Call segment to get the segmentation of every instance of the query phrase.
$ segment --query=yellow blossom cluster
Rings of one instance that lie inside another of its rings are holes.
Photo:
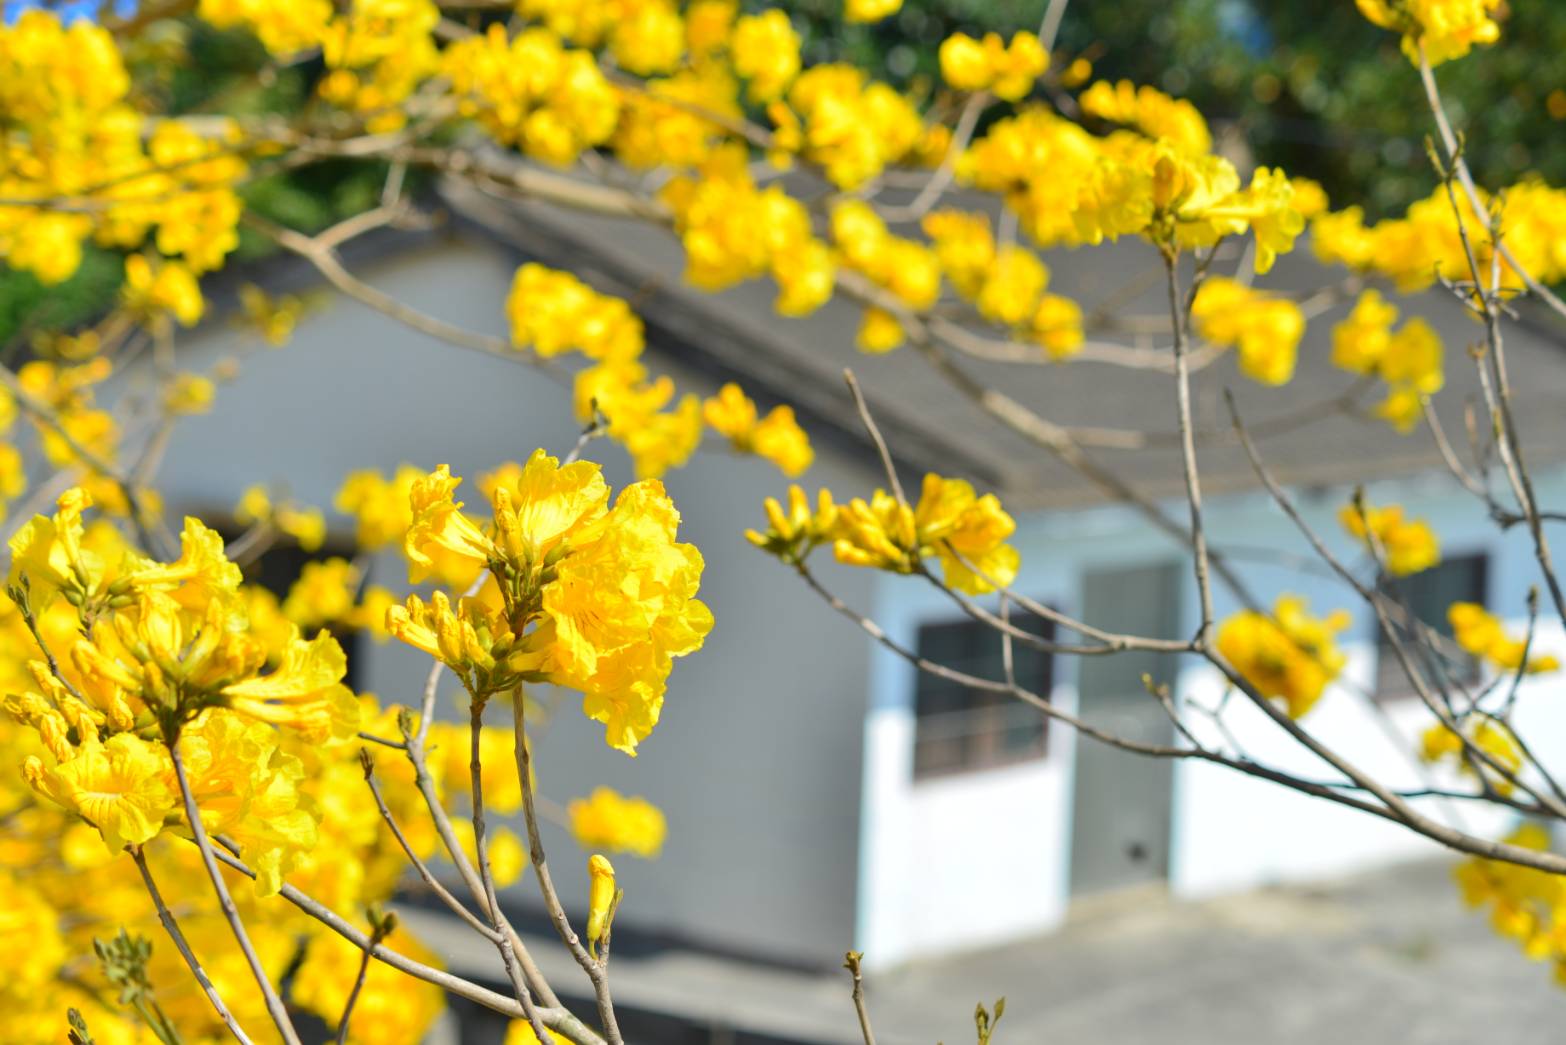
[[[540,451],[492,493],[493,521],[486,527],[464,513],[452,494],[459,482],[444,466],[414,482],[409,495],[412,516],[403,547],[417,576],[443,554],[488,571],[493,582],[476,597],[450,598],[439,590],[428,603],[416,595],[388,611],[387,628],[396,638],[446,663],[478,702],[526,683],[551,683],[583,693],[585,714],[605,725],[608,744],[631,755],[657,724],[673,659],[698,649],[713,623],[710,611],[695,597],[703,562],[695,547],[675,541],[679,516],[658,480],[642,480],[623,489],[613,504],[597,464],[581,461],[564,465]]]
[[[753,102],[766,103],[779,99],[801,71],[800,45],[801,41],[784,10],[773,9],[741,17],[733,24],[731,48],[734,72],[748,82],[748,95]]]
[[[1010,328],[1014,335],[1039,343],[1052,359],[1066,359],[1079,351],[1083,338],[1081,308],[1071,299],[1046,292],[1050,269],[1031,251],[1015,243],[997,246],[987,215],[953,210],[940,210],[926,216],[920,224],[930,239],[944,275],[960,296],[973,302],[981,317]]]
[[[1133,128],[1099,136],[1041,106],[1030,106],[996,122],[962,154],[957,167],[962,180],[982,190],[1000,193],[1039,246],[1094,244],[1123,235],[1140,234],[1167,251],[1213,246],[1221,239],[1250,232],[1255,236],[1255,272],[1268,272],[1278,254],[1290,251],[1305,222],[1293,202],[1294,186],[1281,171],[1259,167],[1244,188],[1232,163],[1218,155],[1190,150],[1202,130],[1175,101],[1146,88],[1130,91],[1131,108],[1122,104],[1122,88],[1100,90],[1092,95],[1105,112],[1136,121]]]
[[[1448,607],[1447,616],[1458,645],[1472,656],[1485,660],[1501,671],[1515,672],[1521,667],[1528,675],[1556,671],[1560,666],[1559,658],[1549,654],[1529,656],[1523,669],[1524,657],[1528,655],[1527,642],[1508,635],[1502,622],[1481,605],[1469,602],[1457,602]]]
[[[880,21],[901,10],[902,0],[846,0],[844,8],[845,21],[865,23]]]
[[[529,29],[509,38],[503,25],[496,23],[484,34],[455,42],[442,53],[441,66],[462,106],[463,114],[473,118],[499,142],[520,147],[526,154],[556,165],[570,164],[586,149],[607,142],[614,132],[619,114],[619,97],[589,51],[563,47],[559,36],[544,28]]]
[[[671,209],[686,255],[686,279],[699,288],[717,291],[747,280],[769,274],[780,288],[775,307],[783,315],[800,316],[811,313],[832,296],[837,265],[830,249],[813,234],[809,215],[803,205],[775,184],[759,190],[749,172],[744,150],[727,147],[713,154],[698,177],[680,176],[672,179],[659,196]]]
[[[1305,317],[1295,302],[1253,288],[1236,280],[1225,277],[1210,277],[1201,284],[1192,305],[1191,316],[1197,335],[1215,346],[1237,348],[1240,371],[1258,382],[1274,386],[1286,384],[1292,379],[1297,361],[1297,350],[1305,328]]]
[[[1525,955],[1535,961],[1550,961],[1558,985],[1566,986],[1566,886],[1559,875],[1501,861],[1472,856],[1454,868],[1454,876],[1466,904],[1489,909],[1491,924],[1498,935],[1514,940]],[[1551,850],[1551,834],[1545,825],[1529,822],[1519,826],[1503,839],[1509,844],[1542,852]]]
[[[1015,101],[1025,97],[1048,65],[1049,58],[1035,33],[1017,32],[1007,44],[998,33],[988,33],[980,41],[959,32],[947,38],[939,48],[939,60],[942,77],[948,85],[963,91],[989,91],[1004,100]]]
[[[585,849],[602,849],[614,852],[625,852],[648,858],[655,857],[661,849],[666,835],[666,821],[662,812],[645,798],[623,796],[612,788],[598,787],[587,797],[571,801],[567,808],[571,830],[578,843]]]
[[[1294,595],[1279,596],[1270,615],[1249,609],[1240,611],[1222,623],[1217,640],[1218,653],[1263,697],[1282,700],[1285,712],[1295,719],[1305,715],[1320,699],[1328,683],[1335,679],[1346,664],[1346,657],[1336,646],[1336,634],[1347,627],[1351,618],[1341,609],[1321,619],[1310,614],[1306,600]]]
[[[1398,309],[1372,288],[1362,293],[1349,315],[1333,328],[1333,364],[1350,372],[1379,376],[1387,385],[1387,396],[1377,408],[1377,414],[1404,434],[1412,430],[1422,415],[1422,399],[1440,390],[1444,383],[1442,340],[1423,318],[1413,317],[1394,333],[1391,328],[1398,316]]]
[[[920,115],[911,102],[887,84],[869,80],[862,70],[847,64],[828,64],[810,67],[793,81],[784,100],[772,103],[767,111],[775,126],[775,150],[788,154],[797,154],[819,167],[830,181],[842,190],[860,187],[893,163],[940,154],[934,146],[945,138],[930,139]]]
[[[917,505],[910,506],[884,490],[876,490],[868,502],[859,497],[838,505],[827,490],[819,491],[815,510],[800,487],[790,486],[788,511],[772,497],[763,501],[770,528],[765,532],[747,530],[750,542],[787,562],[801,563],[817,545],[831,544],[838,562],[906,574],[924,570],[924,561],[933,557],[940,561],[946,585],[969,594],[984,594],[1012,584],[1021,560],[1016,548],[1006,542],[1015,530],[1015,522],[992,493],[979,496],[968,481],[926,474]]]
[[[321,547],[326,537],[326,524],[324,515],[319,509],[299,505],[286,498],[276,503],[263,485],[253,485],[242,492],[233,512],[234,520],[241,525],[267,527],[291,538],[306,552],[313,552]]]
[[[1403,508],[1397,504],[1380,507],[1350,503],[1339,510],[1339,520],[1348,532],[1384,560],[1387,571],[1394,576],[1405,576],[1423,571],[1440,563],[1440,547],[1436,534],[1424,520],[1405,519]]]
[[[575,384],[576,411],[584,424],[607,418],[606,434],[625,445],[641,478],[657,478],[670,468],[684,463],[699,444],[703,420],[741,452],[754,453],[777,464],[787,475],[796,476],[809,467],[814,455],[789,406],[779,406],[759,421],[753,404],[736,385],[728,385],[702,407],[693,395],[684,396],[673,410],[665,410],[675,393],[673,381],[665,375],[651,381],[640,359],[645,346],[643,325],[623,300],[599,293],[573,275],[529,262],[517,270],[507,302],[513,344],[547,358],[578,350],[594,364],[578,373]]]
[[[849,199],[836,204],[831,211],[831,233],[844,267],[860,272],[912,310],[928,309],[939,299],[941,287],[941,268],[936,253],[926,244],[892,234],[881,216],[865,201]],[[906,334],[896,316],[885,308],[873,307],[866,310],[856,341],[863,351],[876,353],[888,352],[902,344]]]
[[[394,729],[370,702],[357,699],[340,682],[346,664],[340,646],[325,632],[308,641],[292,626],[270,636],[248,620],[248,591],[215,532],[187,518],[178,559],[166,563],[145,557],[104,520],[87,521],[91,497],[74,488],[63,494],[55,514],[32,518],[11,540],[10,598],[0,601],[1,660],[0,788],[11,816],[0,856],[0,877],[12,898],[0,935],[30,954],[27,971],[0,990],[0,1039],[19,1042],[58,1041],[61,1006],[79,1007],[100,1041],[139,1040],[135,1013],[112,1006],[100,974],[77,959],[120,926],[147,937],[162,933],[125,846],[143,847],[151,873],[179,898],[181,928],[206,957],[207,971],[241,1019],[257,1024],[267,1019],[214,898],[177,884],[202,878],[172,752],[178,750],[190,797],[207,831],[231,842],[256,875],[255,887],[236,896],[264,964],[276,978],[315,940],[328,947],[331,934],[274,896],[284,878],[341,910],[388,899],[406,863],[384,834],[348,737],[361,725]],[[173,948],[160,942],[146,967],[160,1004],[190,1042],[218,1042],[229,1037]],[[413,1042],[441,1006],[439,991],[401,982],[375,989],[398,999],[396,1024],[376,1016],[381,1041]],[[313,989],[336,991],[337,1002],[295,995],[295,1004],[335,1020],[356,968],[323,970]],[[392,774],[384,789],[388,801],[407,814],[420,799],[409,778]],[[438,843],[428,828],[417,842],[431,856]],[[443,770],[433,785],[444,794]]]
[[[514,344],[549,359],[568,351],[579,351],[594,364],[579,372],[575,380],[575,410],[585,425],[607,418],[606,434],[627,447],[639,477],[656,477],[686,461],[700,443],[701,419],[698,399],[687,394],[674,410],[664,410],[676,393],[672,380],[665,375],[651,381],[640,359],[645,345],[642,323],[622,300],[598,293],[572,274],[529,263],[517,270],[506,304]]]
[[[1312,250],[1323,261],[1386,277],[1404,294],[1425,289],[1439,279],[1468,283],[1474,281],[1469,249],[1479,268],[1481,281],[1488,287],[1494,250],[1491,224],[1517,265],[1539,280],[1551,284],[1566,276],[1566,253],[1560,246],[1566,234],[1566,192],[1531,176],[1492,196],[1481,189],[1478,194],[1488,213],[1476,214],[1465,194],[1458,193],[1456,211],[1444,185],[1409,206],[1405,214],[1366,225],[1362,209],[1356,206],[1317,215],[1311,222]],[[1500,259],[1500,282],[1502,290],[1520,292],[1525,282],[1510,260]]]
[[[233,186],[247,173],[234,123],[218,119],[199,132],[183,121],[147,118],[131,104],[129,76],[115,42],[107,31],[83,18],[64,26],[56,14],[34,8],[0,29],[0,111],[5,111],[8,129],[0,160],[0,256],[10,267],[31,272],[45,285],[71,277],[81,263],[83,244],[90,240],[107,247],[134,248],[151,238],[160,254],[176,258],[190,276],[213,270],[236,245],[240,203]],[[67,207],[24,205],[31,201],[70,201]],[[182,293],[183,319],[192,314],[188,291]]]
[[[594,50],[606,46],[620,66],[638,75],[650,75],[672,71],[684,56],[685,30],[675,4],[665,0],[521,0],[516,8],[523,17],[540,23],[550,31],[580,47]]]
[[[95,389],[112,375],[112,364],[101,355],[81,364],[64,365],[39,358],[23,365],[16,371],[20,394],[53,412],[53,419],[47,421],[35,411],[28,412],[47,463],[57,470],[73,474],[103,511],[122,516],[132,512],[124,488],[87,463],[91,460],[113,461],[120,446],[121,431],[113,414],[97,405]],[[25,486],[20,457],[0,453],[0,493],[19,494]],[[10,428],[17,415],[16,403],[9,393],[0,393],[0,433]],[[144,510],[156,510],[156,497],[148,491],[140,491]]]
[[[1189,154],[1202,155],[1212,150],[1212,138],[1205,120],[1195,106],[1183,99],[1174,99],[1145,84],[1139,88],[1128,80],[1112,84],[1108,81],[1097,81],[1079,96],[1078,103],[1085,114],[1110,122],[1134,128],[1149,138],[1166,141]]]
[[[1503,0],[1355,0],[1360,12],[1373,24],[1402,34],[1402,50],[1417,65],[1422,52],[1432,66],[1467,55],[1473,46],[1494,44],[1499,38],[1500,30],[1494,18],[1504,10]]]
[[[759,417],[756,405],[737,384],[730,383],[723,386],[717,395],[709,398],[703,404],[703,418],[713,430],[727,439],[735,450],[742,453],[753,453],[776,464],[786,476],[797,477],[810,467],[814,454],[807,437],[795,418],[793,409],[786,405],[775,406],[765,417]]]
[[[1523,766],[1523,753],[1509,727],[1497,719],[1481,715],[1462,728],[1467,741],[1442,722],[1432,725],[1421,737],[1420,757],[1426,762],[1451,764],[1465,775],[1472,776],[1477,772],[1483,777],[1487,785],[1503,796],[1511,794],[1515,786],[1509,776],[1515,776]],[[1495,762],[1493,766],[1478,756],[1464,753],[1471,747]]]

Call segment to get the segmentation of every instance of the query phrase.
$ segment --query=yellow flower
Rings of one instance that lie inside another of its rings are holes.
[[[1048,65],[1048,59],[1036,35],[1018,31],[1007,46],[996,32],[987,34],[980,42],[960,32],[943,41],[939,51],[939,60],[943,79],[952,87],[965,91],[991,90],[1002,99],[1016,101],[1030,92],[1034,83]]]
[[[596,360],[632,360],[641,354],[644,345],[642,324],[624,301],[597,292],[570,273],[551,269],[530,262],[518,268],[505,304],[514,345],[530,348],[540,356],[548,359],[573,348]]]
[[[1439,543],[1433,530],[1422,520],[1405,520],[1402,507],[1394,504],[1379,508],[1366,505],[1363,514],[1355,505],[1348,505],[1339,510],[1339,520],[1346,530],[1368,547],[1372,547],[1370,535],[1374,535],[1375,543],[1384,557],[1387,570],[1396,577],[1420,572],[1438,564],[1440,560]]]
[[[183,326],[190,327],[200,320],[204,310],[204,302],[194,275],[188,267],[178,261],[162,260],[155,269],[146,255],[134,254],[125,260],[125,283],[121,293],[126,307],[145,322],[159,322],[166,315],[171,315]]]
[[[1522,664],[1526,644],[1523,640],[1513,638],[1506,633],[1501,621],[1477,603],[1456,602],[1448,608],[1448,620],[1453,629],[1455,639],[1461,648],[1474,656],[1485,658],[1504,671],[1516,671]],[[1552,672],[1559,669],[1560,663],[1557,657],[1550,654],[1530,657],[1524,670],[1529,674]]]
[[[614,907],[618,898],[614,869],[606,857],[595,853],[588,860],[589,884],[589,909],[585,933],[590,948],[596,957],[596,948],[609,931]]]
[[[1493,17],[1504,9],[1501,0],[1355,0],[1361,14],[1374,24],[1403,34],[1402,48],[1411,61],[1417,62],[1419,50],[1423,46],[1431,66],[1466,55],[1474,45],[1489,45],[1499,39],[1499,27]]]
[[[195,374],[184,373],[177,375],[166,391],[164,399],[165,407],[172,415],[189,415],[206,413],[211,407],[215,394],[215,387],[211,379]]]
[[[239,298],[245,322],[273,347],[280,347],[289,340],[296,325],[303,312],[303,300],[293,295],[272,296],[255,284],[247,283],[239,289]]]
[[[979,497],[967,481],[926,474],[918,504],[911,509],[883,490],[876,490],[869,502],[857,498],[837,509],[832,524],[835,557],[840,562],[904,573],[912,573],[923,559],[933,556],[940,560],[947,585],[969,594],[983,594],[1012,584],[1021,560],[1015,548],[1005,543],[1016,525],[992,493]],[[774,519],[775,527],[784,520]]]
[[[871,23],[880,21],[899,11],[902,5],[902,0],[845,0],[844,14],[846,22],[855,23]]]
[[[1202,283],[1192,307],[1192,317],[1196,331],[1205,340],[1222,347],[1238,346],[1240,371],[1258,382],[1271,385],[1284,385],[1293,377],[1299,344],[1306,324],[1303,314],[1294,302],[1274,297],[1224,277],[1211,277]]]
[[[701,403],[693,393],[682,397],[672,410],[663,409],[675,396],[674,382],[666,376],[649,381],[646,369],[640,363],[604,363],[578,372],[573,390],[578,417],[587,424],[600,414],[609,419],[607,434],[626,448],[639,478],[658,478],[670,469],[684,464],[699,446],[702,429]]]
[[[348,561],[338,556],[326,560],[307,562],[281,605],[281,612],[291,621],[303,629],[317,629],[346,618],[353,610],[360,578],[359,571]]]
[[[931,213],[922,220],[922,229],[932,239],[943,273],[961,295],[971,299],[978,295],[989,277],[996,260],[996,247],[988,217],[981,213],[972,213],[955,210],[942,210]]]
[[[1390,326],[1397,320],[1398,308],[1387,302],[1376,289],[1367,289],[1361,294],[1349,315],[1333,328],[1332,337],[1333,346],[1332,361],[1335,366],[1352,372],[1364,374],[1376,373],[1386,352],[1391,336]]]
[[[445,48],[440,65],[451,81],[463,114],[475,118],[500,143],[518,145],[525,153],[547,163],[563,166],[573,162],[583,150],[607,142],[614,132],[620,112],[619,96],[589,51],[563,48],[558,34],[541,27],[526,29],[509,40],[504,24],[493,23],[484,35],[472,35]],[[678,33],[662,32],[664,43],[679,46]],[[666,53],[654,61],[666,61]]]
[[[1281,699],[1289,716],[1297,719],[1307,713],[1320,698],[1327,684],[1338,676],[1347,660],[1335,643],[1335,634],[1348,626],[1349,616],[1341,610],[1321,619],[1309,615],[1304,599],[1286,594],[1278,599],[1271,616],[1247,609],[1223,622],[1216,641],[1220,655],[1263,697]]]
[[[891,313],[875,307],[865,309],[856,337],[856,345],[862,351],[873,354],[882,354],[900,347],[905,339],[905,333],[898,319]]]
[[[1487,717],[1481,717],[1464,728],[1469,741],[1514,775],[1523,767],[1523,754],[1508,726]],[[1474,760],[1463,757],[1466,746],[1462,738],[1443,723],[1436,723],[1421,736],[1421,758],[1428,762],[1451,762],[1464,774],[1472,777],[1475,771]],[[1509,795],[1515,786],[1494,768],[1480,762],[1479,771],[1490,785],[1501,795]]]
[[[541,449],[535,451],[521,471],[515,485],[514,506],[518,549],[515,553],[524,562],[540,563],[563,552],[568,542],[607,513],[609,490],[597,465],[587,461],[577,461],[562,467],[557,459]]]
[[[298,788],[306,773],[301,760],[278,749],[277,734],[261,722],[250,721],[219,708],[203,715],[183,731],[180,742],[190,784],[207,831],[229,837],[238,843],[245,860],[256,870],[255,891],[259,897],[277,894],[284,876],[299,866],[319,842],[317,817]]]
[[[347,1037],[357,1045],[404,1045],[408,1042],[424,1040],[445,1007],[440,988],[410,977],[380,962],[370,962],[351,1015]],[[291,999],[333,1026],[343,1015],[359,973],[363,950],[334,932],[320,932],[311,936],[291,991]],[[405,929],[398,927],[383,940],[386,948],[439,969],[443,961]]]
[[[1212,139],[1205,120],[1189,101],[1175,99],[1147,85],[1138,87],[1125,80],[1112,84],[1108,81],[1097,81],[1077,99],[1083,112],[1107,121],[1133,127],[1151,139],[1163,139],[1186,153],[1202,155],[1211,151]]]
[[[387,479],[371,470],[353,472],[346,477],[334,500],[334,506],[338,512],[355,516],[357,524],[355,537],[359,548],[368,551],[375,551],[402,540],[411,525],[412,513],[409,496],[415,482],[422,478],[425,473],[410,465],[400,465],[393,478]]]
[[[756,406],[735,383],[730,383],[722,387],[717,395],[706,400],[703,406],[703,416],[709,426],[729,440],[734,449],[742,453],[754,453],[778,465],[785,475],[793,477],[803,473],[813,460],[813,453],[806,435],[796,422],[792,408],[786,405],[776,407],[764,418],[758,420]]]
[[[434,550],[438,548],[480,566],[495,558],[496,550],[493,543],[478,525],[460,511],[463,503],[454,501],[453,492],[462,479],[451,476],[449,466],[443,464],[427,476],[414,481],[409,492],[409,502],[412,518],[404,539],[404,551],[409,561],[409,580],[416,583],[430,574],[435,566]]]
[[[129,571],[123,583],[138,592],[160,592],[169,594],[184,607],[193,611],[204,611],[216,595],[235,593],[243,578],[239,567],[227,559],[222,536],[194,517],[186,517],[181,536],[181,555],[174,563],[147,563]]]
[[[742,16],[735,23],[731,40],[731,54],[736,74],[749,81],[749,96],[753,102],[764,103],[780,97],[799,73],[801,66],[799,37],[793,28],[786,13],[776,8],[757,15]]]
[[[1421,318],[1416,317],[1407,321],[1390,339],[1382,356],[1379,373],[1387,383],[1395,387],[1407,387],[1425,395],[1431,395],[1440,390],[1444,383],[1442,364],[1443,347],[1439,335]]]
[[[545,624],[534,641],[551,640],[546,652],[547,677],[555,683],[582,690],[587,716],[605,724],[608,744],[631,755],[657,723],[672,659],[697,650],[713,624],[710,610],[694,597],[702,569],[702,555],[692,546],[674,541],[679,516],[660,482],[646,479],[623,489],[612,511],[579,539],[557,567],[556,578],[542,589]]]
[[[1057,360],[1068,358],[1079,352],[1084,338],[1081,307],[1073,300],[1058,295],[1044,294],[1040,299],[1027,330],[1028,335],[1044,347],[1050,358]]]
[[[627,852],[647,858],[657,857],[667,832],[663,812],[644,798],[622,796],[611,788],[599,787],[594,790],[588,798],[571,800],[567,810],[573,835],[583,848]]]
[[[89,735],[72,758],[47,769],[36,756],[28,759],[22,770],[34,789],[97,826],[110,850],[147,843],[161,830],[165,816],[174,811],[176,800],[172,782],[172,765],[166,749],[127,733],[116,734],[103,743]]]
[[[1040,296],[1048,285],[1049,276],[1048,267],[1032,252],[1012,243],[1000,247],[975,299],[975,304],[981,315],[996,322],[1013,327],[1022,325],[1035,313]]]
[[[36,516],[10,537],[11,565],[7,585],[28,587],[35,611],[45,610],[62,591],[69,591],[73,602],[95,591],[102,581],[103,561],[95,554],[82,546],[84,528],[81,519],[82,512],[93,504],[91,496],[81,487],[66,490],[58,500],[56,513],[52,517]]]
[[[236,712],[264,721],[292,728],[313,741],[352,736],[358,727],[359,706],[351,691],[341,681],[346,672],[347,662],[340,644],[327,632],[323,631],[308,642],[295,636],[288,644],[281,664],[272,674],[231,684],[221,691]]]
[[[764,508],[769,521],[769,529],[764,533],[751,529],[746,531],[746,537],[751,543],[789,562],[798,561],[817,545],[833,540],[837,531],[838,509],[829,490],[818,490],[816,509],[813,513],[804,492],[798,485],[790,485],[788,492],[789,507],[786,513],[777,499],[769,497],[764,500]]]
[[[537,1035],[528,1021],[524,1019],[512,1020],[509,1025],[503,1045],[555,1045],[565,1040],[546,1028],[545,1032],[546,1038],[544,1042],[540,1042]]]

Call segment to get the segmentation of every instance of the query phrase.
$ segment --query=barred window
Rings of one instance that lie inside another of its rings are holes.
[[[1447,618],[1448,607],[1455,602],[1486,603],[1488,571],[1488,556],[1480,553],[1446,558],[1437,566],[1410,576],[1387,581],[1386,591],[1408,608],[1416,619],[1448,639],[1453,633]],[[1375,697],[1378,701],[1393,700],[1412,695],[1414,691],[1386,634],[1378,630],[1378,652]],[[1442,663],[1457,681],[1467,683],[1477,680],[1480,666],[1449,643],[1442,646]],[[1418,646],[1409,642],[1407,649],[1414,654]],[[1400,635],[1410,636],[1410,629],[1400,628]],[[1414,659],[1417,666],[1425,670],[1416,653]]]
[[[920,670],[915,695],[914,778],[919,779],[1039,759],[1046,753],[1047,719],[1040,711],[1005,693],[969,689],[956,682]],[[1000,681],[1005,679],[1001,633],[993,627],[966,617],[955,621],[925,624],[918,630],[917,653],[931,661],[977,677]],[[1052,682],[1051,655],[1021,641],[1013,641],[1013,666],[1018,686],[1048,698]],[[1053,625],[1035,616],[1016,614],[1011,621],[1016,627],[1046,639],[1053,637]]]

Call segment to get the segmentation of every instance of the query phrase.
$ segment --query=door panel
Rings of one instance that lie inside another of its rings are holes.
[[[1079,734],[1076,743],[1070,888],[1073,897],[1167,878],[1171,801],[1172,763],[1128,753]],[[1083,657],[1079,661],[1080,716],[1088,723],[1123,736],[1153,743],[1170,743],[1174,732],[1165,712],[1140,681],[1144,672],[1163,684],[1172,681],[1173,657],[1145,651],[1129,651],[1111,656]],[[1088,571],[1083,577],[1082,605],[1084,621],[1117,632],[1167,638],[1175,637],[1181,576],[1178,563]]]

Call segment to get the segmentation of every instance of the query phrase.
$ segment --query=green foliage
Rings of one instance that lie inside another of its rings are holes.
[[[1243,0],[1079,0],[1068,6],[1056,48],[1094,61],[1094,77],[1144,82],[1191,100],[1209,117],[1220,140],[1245,141],[1256,161],[1320,180],[1335,201],[1362,202],[1372,218],[1397,211],[1435,186],[1420,144],[1432,126],[1417,76],[1399,49],[1397,37],[1368,23],[1350,2],[1301,4]],[[1535,171],[1552,184],[1566,184],[1566,4],[1562,4],[1511,4],[1500,45],[1475,51],[1436,70],[1454,122],[1468,128],[1468,160],[1483,183],[1501,187]],[[840,0],[783,0],[807,33],[808,59],[857,61],[903,87],[922,92],[938,81],[936,47],[950,33],[1038,29],[1048,0],[907,0],[900,13],[875,26],[842,26]]]

